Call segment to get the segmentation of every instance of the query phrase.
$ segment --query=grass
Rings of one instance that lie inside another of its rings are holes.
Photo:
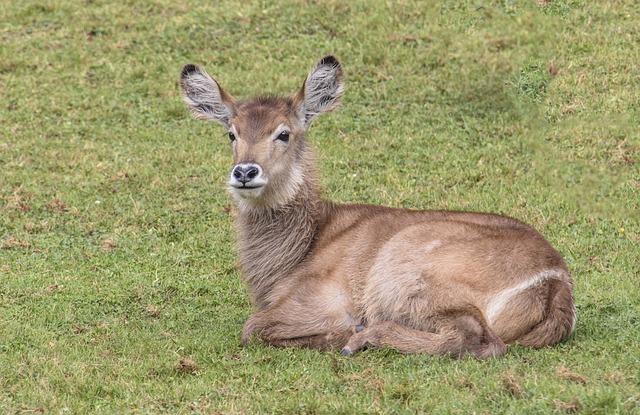
[[[640,6],[634,1],[475,1],[280,1],[20,1],[0,0],[0,258],[0,412],[10,414],[45,413],[227,413],[481,413],[640,413],[640,250],[640,50],[637,46]],[[328,199],[416,208],[457,209],[501,212],[534,224],[563,253],[573,273],[579,319],[576,333],[561,346],[538,351],[513,346],[504,358],[488,361],[400,355],[390,350],[371,350],[345,360],[334,353],[239,345],[240,328],[252,309],[235,265],[232,230],[224,184],[231,161],[221,127],[190,119],[175,81],[184,62],[203,64],[233,95],[244,96],[260,92],[291,93],[299,87],[310,66],[326,52],[340,56],[347,71],[348,88],[342,109],[317,121],[309,133],[317,149]]]

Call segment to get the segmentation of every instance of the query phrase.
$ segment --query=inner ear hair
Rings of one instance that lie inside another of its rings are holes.
[[[339,105],[344,91],[344,74],[341,66],[338,60],[334,57],[329,55],[322,59],[313,67],[296,97],[296,101],[300,102],[301,110],[300,116],[306,128],[317,115],[331,111]]]
[[[180,78],[180,83],[183,95],[183,99],[195,117],[200,119],[209,120],[213,120],[223,124],[226,128],[230,128],[230,122],[234,112],[233,108],[235,101],[232,96],[225,92],[216,81],[212,78],[202,69],[196,65],[188,64],[183,67]]]

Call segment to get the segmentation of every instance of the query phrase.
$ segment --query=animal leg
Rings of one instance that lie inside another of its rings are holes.
[[[354,332],[354,329],[341,332],[331,332],[323,334],[288,339],[268,338],[263,338],[263,340],[272,346],[280,348],[289,347],[296,347],[309,348],[321,350],[338,350],[344,347],[347,342]]]
[[[397,350],[402,353],[426,353],[436,355],[444,355],[449,354],[454,357],[462,357],[468,354],[481,358],[487,358],[502,355],[506,352],[506,346],[490,329],[484,321],[479,321],[475,316],[467,314],[462,314],[452,317],[443,317],[440,328],[437,332],[431,332],[419,330],[391,321],[385,321],[375,324],[352,336],[342,351],[342,356],[347,356],[367,347],[389,347]]]
[[[275,347],[302,347],[329,350],[339,349],[343,347],[352,335],[362,327],[343,322],[338,323],[328,318],[309,320],[300,320],[282,315],[275,310],[268,309],[251,316],[244,325],[241,343],[245,346],[255,334],[262,340]]]

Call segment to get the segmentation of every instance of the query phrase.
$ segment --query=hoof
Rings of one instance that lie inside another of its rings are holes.
[[[344,347],[341,352],[341,356],[345,357],[353,355],[353,353],[348,347]]]

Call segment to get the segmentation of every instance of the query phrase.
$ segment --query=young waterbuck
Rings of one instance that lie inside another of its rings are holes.
[[[246,321],[241,338],[244,345],[254,335],[274,346],[300,346],[327,349],[341,348],[345,356],[367,347],[390,347],[404,353],[448,354],[458,357],[470,354],[482,358],[505,354],[507,344],[517,343],[534,347],[550,346],[567,338],[575,324],[572,281],[562,256],[533,228],[514,219],[498,215],[443,211],[417,211],[356,204],[339,205],[321,199],[314,156],[304,134],[316,116],[338,107],[344,88],[343,68],[333,56],[326,56],[312,68],[300,91],[292,98],[262,96],[238,102],[200,67],[186,64],[179,78],[185,101],[195,117],[220,122],[228,131],[234,162],[227,185],[237,205],[236,225],[241,268],[257,311]]]

